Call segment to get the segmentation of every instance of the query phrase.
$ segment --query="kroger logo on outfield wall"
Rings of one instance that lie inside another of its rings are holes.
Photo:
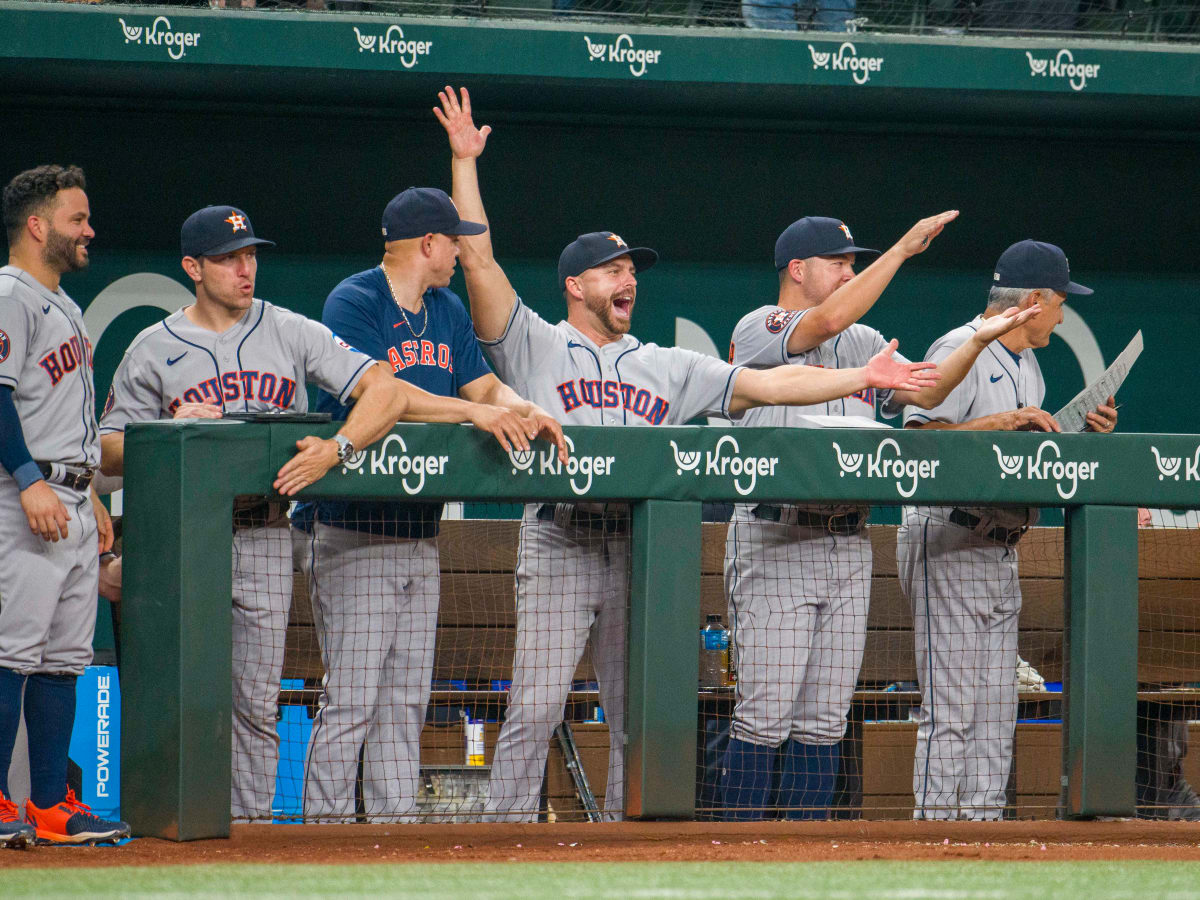
[[[621,34],[610,44],[594,42],[585,34],[584,38],[589,56],[589,62],[603,61],[628,64],[629,72],[636,77],[641,77],[647,71],[647,67],[658,63],[662,51],[635,47],[632,37],[627,34]]]
[[[808,47],[812,60],[813,68],[831,71],[841,71],[850,72],[854,81],[859,84],[864,84],[869,80],[871,73],[880,73],[884,61],[883,57],[858,56],[854,43],[844,42],[834,51],[821,51],[808,43]]]
[[[1155,446],[1151,446],[1151,450],[1154,456],[1159,480],[1170,479],[1176,481],[1180,480],[1181,472],[1185,481],[1200,480],[1200,447],[1197,448],[1191,460],[1181,457],[1163,457]]]
[[[1031,77],[1046,77],[1066,79],[1073,90],[1080,91],[1085,88],[1089,79],[1098,77],[1101,64],[1090,64],[1076,63],[1071,50],[1063,48],[1052,58],[1037,58],[1029,51],[1025,51],[1029,64]]]
[[[356,26],[352,26],[355,33],[359,53],[369,52],[396,56],[403,67],[412,68],[418,63],[419,57],[426,56],[431,52],[432,42],[407,39],[401,27],[393,23],[381,34],[365,34]]]
[[[179,60],[185,55],[188,48],[197,47],[201,37],[201,32],[189,32],[173,30],[170,20],[164,16],[157,16],[149,26],[127,24],[123,18],[118,18],[125,44],[133,43],[141,45],[165,48],[170,59]]]
[[[552,446],[544,450],[534,448],[524,451],[515,449],[508,451],[513,476],[522,471],[530,475],[536,470],[539,475],[560,476],[564,474],[570,477],[570,487],[575,494],[582,496],[589,492],[593,483],[593,478],[612,474],[615,456],[598,456],[576,455],[574,443],[570,436],[564,436],[569,453],[567,464],[560,463],[557,447]]]
[[[1010,476],[1021,479],[1023,475],[1030,481],[1054,481],[1057,492],[1062,499],[1070,499],[1076,492],[1080,481],[1094,480],[1100,463],[1093,461],[1064,461],[1060,450],[1053,440],[1045,440],[1039,446],[1035,455],[1004,455],[999,447],[993,444],[993,449],[997,458],[1002,480]]]
[[[874,453],[844,453],[837,442],[831,442],[841,472],[840,477],[851,475],[861,477],[865,474],[867,478],[895,479],[895,485],[899,496],[909,498],[916,492],[921,479],[936,479],[936,472],[942,461],[935,459],[903,459],[899,444],[889,436],[880,442]]]
[[[741,455],[738,441],[731,434],[720,437],[713,451],[683,451],[672,439],[670,443],[678,476],[688,472],[697,475],[701,474],[724,478],[731,477],[734,489],[741,497],[753,492],[758,476],[773,477],[779,461],[779,457],[764,457]]]
[[[402,487],[407,494],[414,495],[422,492],[427,476],[447,475],[448,455],[410,455],[403,439],[398,435],[392,434],[385,438],[377,448],[359,452],[344,462],[341,470],[344,475],[352,471],[362,474],[367,470],[373,475],[400,477]]]

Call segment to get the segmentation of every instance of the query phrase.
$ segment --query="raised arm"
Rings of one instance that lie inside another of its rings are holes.
[[[488,224],[479,187],[476,159],[482,154],[491,126],[476,127],[473,121],[469,94],[466,88],[461,88],[461,98],[448,85],[438,95],[441,106],[433,108],[433,112],[446,130],[452,153],[452,196],[461,216],[466,220]],[[493,257],[490,229],[479,235],[459,237],[460,259],[464,273],[475,331],[482,340],[495,340],[502,337],[516,299],[516,293],[503,271]]]
[[[902,363],[891,358],[899,343],[893,339],[886,349],[873,357],[864,368],[830,369],[805,366],[785,365],[763,370],[743,369],[738,373],[729,405],[730,412],[736,414],[757,406],[791,405],[804,406],[844,397],[869,388],[917,391],[934,385],[940,377],[933,363]]]
[[[879,298],[902,264],[908,259],[924,251],[945,226],[959,215],[958,210],[949,210],[940,214],[920,220],[894,245],[869,266],[837,290],[822,303],[810,310],[796,326],[788,340],[788,353],[797,355],[810,349],[837,335],[862,318]],[[801,261],[793,260],[788,266],[797,265]]]
[[[894,402],[904,405],[911,405],[926,409],[931,409],[941,404],[962,381],[980,354],[991,342],[1040,314],[1041,306],[1036,304],[1023,311],[1015,306],[984,320],[980,328],[965,342],[938,364],[937,370],[942,376],[936,385],[916,391],[897,391],[894,395]]]

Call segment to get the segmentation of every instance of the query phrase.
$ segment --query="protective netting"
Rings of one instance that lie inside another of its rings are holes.
[[[293,532],[296,572],[280,701],[280,766],[272,817],[313,822],[364,821],[523,821],[616,818],[622,805],[623,761],[624,676],[629,584],[629,508],[468,504],[469,519],[443,520],[437,538],[393,538],[319,523]],[[254,761],[235,755],[234,788],[244,778]]]
[[[859,511],[834,514],[762,506],[739,508],[730,524],[704,525],[703,617],[720,614],[730,626],[736,687],[702,687],[697,798],[701,816],[716,818],[955,818],[1054,817],[1058,803],[1061,767],[1062,589],[1062,529],[1044,528],[997,533],[992,522],[977,523],[974,530],[948,520],[950,509],[913,508],[902,516],[903,525],[860,525]]]
[[[1139,597],[1137,743],[1137,801],[1139,814],[1148,818],[1200,820],[1200,799],[1191,785],[1200,783],[1200,754],[1190,754],[1192,729],[1200,726],[1200,639],[1200,510],[1142,510],[1139,534]]]
[[[436,539],[392,538],[318,524],[310,532],[254,520],[235,531],[234,738],[234,811],[238,818],[317,821],[594,821],[621,817],[631,522],[626,507],[470,504],[463,519],[443,519]],[[1063,535],[1059,510],[1042,510],[1042,524],[1022,532],[1002,518],[967,524],[953,508],[876,508],[866,526],[855,508],[812,509],[766,505],[707,509],[702,531],[696,791],[699,818],[1052,818],[1059,814],[1062,767]],[[1200,818],[1189,738],[1200,699],[1200,512],[1152,510],[1139,531],[1138,815],[1156,818]]]
[[[779,30],[898,33],[908,34],[1069,35],[1134,39],[1195,41],[1200,38],[1200,4],[1192,0],[152,0],[152,5],[165,6],[272,9],[380,13],[411,16],[489,16],[570,21],[609,21],[615,24],[736,27]]]

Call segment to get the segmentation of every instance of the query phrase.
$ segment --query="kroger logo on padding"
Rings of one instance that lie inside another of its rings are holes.
[[[921,478],[934,479],[941,461],[934,459],[904,459],[899,444],[889,436],[880,442],[874,453],[844,453],[837,442],[831,442],[840,470],[840,478],[850,474],[861,478],[865,472],[867,478],[895,479],[896,489],[901,497],[910,498],[916,491]]]
[[[118,19],[125,42],[148,46],[160,46],[166,48],[168,56],[174,60],[180,60],[186,53],[187,48],[197,47],[201,37],[201,32],[188,32],[173,30],[170,20],[164,16],[157,16],[149,26],[128,25],[122,17]]]
[[[1029,51],[1024,51],[1030,65],[1030,77],[1040,77],[1065,78],[1073,90],[1080,91],[1086,87],[1089,78],[1097,78],[1101,64],[1089,64],[1075,63],[1071,50],[1063,48],[1052,58],[1037,58]]]
[[[714,449],[710,451],[683,451],[672,439],[670,443],[678,475],[688,472],[723,477],[732,477],[734,490],[743,497],[754,491],[758,476],[773,477],[779,461],[779,457],[742,456],[737,440],[732,435],[724,435],[718,441]]]
[[[589,56],[589,62],[602,61],[627,63],[631,74],[638,78],[644,75],[649,65],[657,64],[662,51],[635,48],[631,36],[627,34],[621,34],[610,44],[592,42],[588,36],[584,36]]]
[[[864,84],[869,80],[871,73],[880,72],[884,61],[883,57],[858,56],[855,44],[845,41],[834,51],[820,51],[811,44],[808,45],[814,69],[850,72],[855,83]]]
[[[425,485],[426,476],[443,475],[447,473],[448,456],[420,455],[410,456],[404,441],[399,435],[391,434],[382,441],[378,448],[356,453],[342,464],[342,473],[347,474],[352,471],[362,474],[369,470],[371,475],[400,476],[403,490],[411,496],[420,493]],[[415,484],[410,484],[410,479],[415,479]]]
[[[402,29],[399,25],[392,24],[383,34],[365,34],[356,26],[352,26],[355,33],[359,52],[379,53],[398,56],[402,67],[413,68],[417,63],[419,57],[428,55],[431,51],[432,41],[407,40]]]
[[[545,450],[532,449],[525,451],[515,449],[507,451],[514,475],[521,472],[532,475],[536,469],[539,475],[561,476],[565,474],[570,477],[570,487],[575,494],[581,496],[590,492],[594,476],[612,475],[615,456],[576,456],[574,443],[570,436],[563,435],[570,455],[566,464],[560,462],[557,448],[553,446]]]
[[[1003,454],[999,447],[993,443],[993,449],[997,458],[1002,480],[1010,476],[1020,479],[1024,475],[1029,481],[1054,481],[1057,492],[1062,499],[1070,499],[1076,492],[1080,481],[1094,480],[1100,463],[1093,461],[1062,461],[1061,452],[1053,440],[1045,440],[1039,446],[1036,453],[1031,456]]]
[[[1150,446],[1152,451],[1159,474],[1159,480],[1170,479],[1178,482],[1182,468],[1185,481],[1200,480],[1200,446],[1198,446],[1195,453],[1190,461],[1180,457],[1163,457],[1155,446]]]

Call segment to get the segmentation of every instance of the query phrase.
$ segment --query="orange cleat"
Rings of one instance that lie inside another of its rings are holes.
[[[0,791],[0,847],[15,849],[23,849],[35,841],[35,829],[20,820],[17,807]]]
[[[130,826],[125,822],[103,820],[93,814],[88,806],[78,801],[73,790],[68,789],[65,799],[44,810],[37,807],[30,801],[26,801],[26,819],[36,830],[36,838],[39,843],[58,844],[92,844],[117,841],[130,836]]]

